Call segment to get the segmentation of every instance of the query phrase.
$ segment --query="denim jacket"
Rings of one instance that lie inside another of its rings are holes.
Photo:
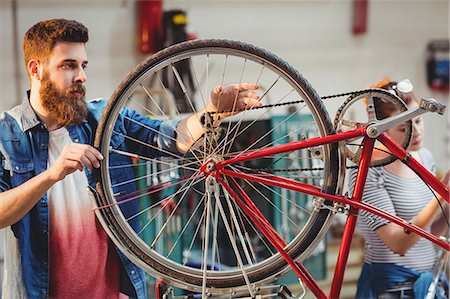
[[[14,188],[47,169],[49,132],[37,116],[27,99],[23,104],[1,114],[0,119],[0,155],[1,159],[0,176],[0,192]],[[46,193],[29,212],[19,221],[10,227],[18,241],[21,258],[23,283],[29,298],[47,298],[49,286],[49,224],[48,199]],[[172,152],[176,151],[174,140],[174,130],[177,121],[163,122],[150,119],[131,110],[123,109],[116,123],[116,129],[129,135],[138,136],[161,149]],[[71,125],[67,127],[70,136],[74,142],[92,145],[95,137],[95,131],[99,120],[106,105],[106,100],[101,99],[88,102],[88,114],[85,120],[79,125]],[[145,273],[118,251],[121,262],[121,292],[137,298],[146,298]],[[130,145],[122,134],[117,134],[112,137],[111,145],[120,150],[125,150],[130,146],[134,146],[131,150],[146,151],[146,156],[159,156],[161,152],[153,149],[141,148],[136,144]],[[113,180],[134,177],[130,166],[110,175]],[[121,206],[124,216],[132,214],[137,210],[136,204],[131,203]],[[110,163],[119,164],[125,160],[129,163],[128,157],[117,155],[110,155]],[[133,192],[137,186],[133,184],[123,185],[121,192]],[[90,186],[96,188],[92,173],[85,168]],[[138,220],[129,224],[137,231],[139,225]],[[136,124],[135,120],[145,124],[146,129],[141,125]],[[147,129],[154,127],[155,131]]]

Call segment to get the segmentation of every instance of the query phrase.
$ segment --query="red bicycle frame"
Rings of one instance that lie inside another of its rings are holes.
[[[286,245],[284,241],[236,182],[235,177],[300,192],[350,206],[350,212],[345,226],[330,292],[327,298],[338,298],[340,294],[344,273],[356,224],[357,216],[360,209],[370,212],[400,226],[425,238],[448,251],[450,250],[450,244],[443,240],[419,227],[407,222],[398,216],[392,215],[374,206],[362,202],[363,191],[369,168],[374,145],[376,140],[380,141],[389,151],[418,174],[420,178],[449,203],[449,189],[418,162],[407,153],[403,148],[390,138],[387,134],[383,133],[375,139],[366,136],[366,127],[322,137],[318,137],[305,140],[301,140],[255,151],[216,163],[213,170],[207,172],[203,169],[206,175],[212,175],[226,190],[283,257],[299,277],[318,298],[326,298],[326,295],[305,268],[289,256],[284,249]],[[358,137],[363,137],[363,148],[353,193],[350,198],[342,195],[327,194],[321,191],[319,187],[306,184],[291,179],[270,174],[258,175],[237,172],[226,168],[227,165],[277,154],[339,142]],[[231,178],[227,181],[223,178]]]

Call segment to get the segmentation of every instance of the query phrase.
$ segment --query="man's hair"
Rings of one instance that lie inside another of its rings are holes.
[[[25,33],[23,46],[24,48],[24,62],[28,72],[27,64],[32,59],[37,59],[45,62],[58,42],[74,42],[85,43],[89,40],[88,33],[88,29],[82,24],[74,20],[58,19],[52,19],[39,22],[33,26]]]

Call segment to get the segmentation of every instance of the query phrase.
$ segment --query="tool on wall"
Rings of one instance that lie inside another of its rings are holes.
[[[433,91],[444,92],[449,93],[449,65],[450,67],[449,58],[449,39],[443,39],[441,40],[435,40],[428,43],[427,48],[426,73],[427,71],[427,84]]]
[[[191,96],[195,93],[195,87],[191,69],[191,60],[183,60],[173,64],[172,70],[167,69],[163,74],[163,83],[172,93],[178,111],[182,113],[189,113],[193,112],[193,108],[190,106],[189,101],[185,98],[187,94]],[[162,48],[182,42],[187,41],[189,37],[189,35],[186,29],[187,25],[187,16],[185,11],[181,10],[171,10],[163,12],[162,23]],[[184,85],[183,87],[179,82],[180,78]]]
[[[136,2],[139,52],[143,54],[152,54],[168,46],[195,38],[195,34],[190,34],[186,31],[187,21],[187,16],[185,11],[178,9],[163,11],[162,4],[162,0],[137,0]],[[160,100],[169,100],[179,113],[190,113],[194,109],[186,98],[187,95],[192,96],[196,92],[189,59],[173,63],[172,69],[165,70],[161,75],[161,79],[163,86],[158,82],[151,82],[147,89],[157,90],[159,89],[164,90],[165,98]],[[150,106],[146,109],[152,110]],[[154,98],[158,100],[159,96]]]
[[[146,0],[137,0],[136,5],[138,26],[139,42],[139,49],[141,53],[146,54],[151,54],[156,52],[159,48],[161,36],[162,5],[162,0],[154,0],[150,1]]]
[[[368,0],[354,0],[353,3],[353,14],[352,33],[355,35],[362,35],[366,33],[367,32],[368,10]]]

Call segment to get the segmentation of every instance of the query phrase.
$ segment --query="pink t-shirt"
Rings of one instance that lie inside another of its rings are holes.
[[[50,220],[50,281],[49,298],[99,298],[119,298],[120,274],[119,258],[106,233],[98,222],[92,209],[93,205],[89,198],[87,189],[88,183],[84,172],[76,171],[54,185],[48,192]],[[50,132],[48,165],[51,166],[56,160],[65,146],[73,143],[66,128],[62,128],[57,130]]]

